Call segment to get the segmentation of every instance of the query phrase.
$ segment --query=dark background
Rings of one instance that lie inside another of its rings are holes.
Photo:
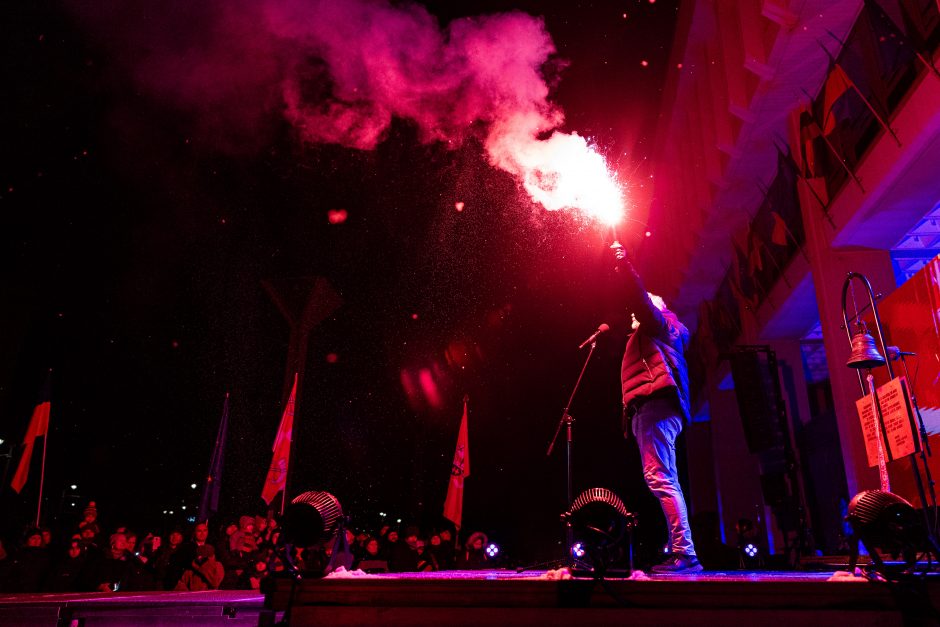
[[[532,204],[510,176],[489,166],[479,142],[472,139],[455,148],[421,144],[412,125],[398,120],[374,152],[299,143],[285,121],[272,114],[262,135],[232,151],[205,139],[193,118],[136,88],[120,61],[122,52],[83,24],[81,4],[13,1],[0,8],[0,62],[2,69],[0,172],[0,433],[6,444],[20,442],[47,370],[53,368],[51,423],[43,516],[49,524],[72,525],[86,502],[95,500],[106,528],[164,529],[191,516],[208,464],[226,390],[232,397],[220,520],[265,510],[259,497],[283,400],[289,327],[262,287],[263,279],[286,285],[298,277],[325,276],[344,301],[312,334],[302,397],[295,418],[292,492],[319,488],[336,494],[358,527],[376,527],[380,512],[431,528],[438,526],[465,393],[469,395],[471,476],[465,485],[464,530],[485,529],[516,562],[555,558],[561,534],[558,516],[565,508],[565,447],[544,455],[585,354],[575,347],[602,322],[609,323],[575,404],[575,492],[597,485],[612,488],[640,515],[646,551],[666,537],[658,507],[643,487],[637,453],[620,435],[619,362],[629,320],[618,300],[607,246],[611,234],[569,212],[549,213]],[[564,62],[550,98],[566,112],[565,130],[592,137],[645,211],[652,135],[677,14],[676,2],[494,2],[424,2],[439,20],[516,9],[542,16]],[[39,448],[23,495],[9,489],[17,448],[0,499],[5,537],[14,540],[36,511]],[[436,407],[403,391],[402,372],[431,371],[442,402]],[[644,228],[624,226],[621,238],[637,243]],[[347,221],[330,225],[328,211],[346,209]],[[134,18],[122,38],[133,41]]]

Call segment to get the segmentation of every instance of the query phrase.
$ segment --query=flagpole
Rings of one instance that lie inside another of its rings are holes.
[[[36,519],[36,528],[40,526],[42,502],[43,494],[47,447],[49,436],[49,421],[47,416],[45,432],[43,436],[43,452],[42,456],[40,480]],[[52,370],[50,367],[49,372],[49,376],[51,377]],[[47,399],[51,406],[51,398]],[[50,397],[51,395],[51,388],[50,390]]]
[[[296,391],[298,384],[298,372],[295,371],[291,397],[293,397],[293,406],[291,406],[291,428],[289,431],[287,445],[287,455],[285,467],[285,479],[282,494],[282,498],[280,514],[283,518],[285,510],[288,490],[290,484],[290,477],[291,459],[293,435],[294,423],[294,417],[296,413]],[[292,400],[288,398],[288,404]]]

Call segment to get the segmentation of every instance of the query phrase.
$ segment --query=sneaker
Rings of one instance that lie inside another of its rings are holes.
[[[702,572],[703,568],[695,555],[689,555],[682,553],[673,553],[665,561],[652,567],[651,571],[656,574],[688,574]]]

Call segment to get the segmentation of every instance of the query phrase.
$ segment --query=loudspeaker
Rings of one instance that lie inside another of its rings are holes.
[[[772,353],[744,349],[734,351],[728,355],[730,362],[736,397],[748,448],[752,454],[784,446],[784,433],[781,421],[781,410],[779,386],[776,360]]]

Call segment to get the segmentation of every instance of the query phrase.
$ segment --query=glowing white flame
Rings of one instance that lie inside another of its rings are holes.
[[[624,216],[624,204],[623,191],[608,168],[604,158],[591,147],[584,138],[575,133],[570,134],[555,132],[545,140],[538,139],[530,124],[517,117],[489,135],[487,147],[494,164],[518,176],[529,195],[548,210],[575,209],[608,225],[616,225]]]

